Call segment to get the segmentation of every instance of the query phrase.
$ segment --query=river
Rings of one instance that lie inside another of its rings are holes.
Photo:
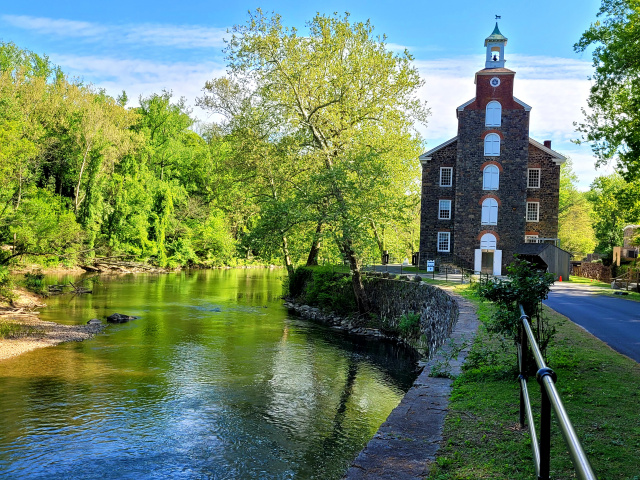
[[[101,277],[90,295],[63,295],[49,298],[40,318],[70,324],[79,324],[117,312],[141,317],[127,324],[111,325],[93,339],[36,350],[0,363],[0,479],[338,479],[410,387],[416,376],[416,359],[411,353],[388,343],[348,336],[292,316],[282,305],[282,270],[221,270],[187,271],[172,274]],[[50,283],[69,280],[48,277]]]

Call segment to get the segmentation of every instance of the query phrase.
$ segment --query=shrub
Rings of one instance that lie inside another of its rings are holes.
[[[334,273],[330,267],[298,267],[284,284],[289,296],[310,305],[342,314],[349,314],[357,311],[357,306],[350,276],[342,273]]]
[[[24,284],[27,289],[36,293],[42,295],[46,294],[46,289],[44,279],[44,275],[41,271],[37,271],[33,273],[25,273],[24,275],[25,279]]]
[[[401,316],[398,321],[398,331],[401,336],[406,338],[411,339],[417,340],[420,336],[420,314],[411,312],[412,313],[406,313]]]
[[[520,314],[519,305],[521,304],[529,317],[536,320],[532,327],[540,349],[544,352],[555,331],[540,315],[540,307],[541,301],[547,298],[551,285],[554,281],[554,275],[537,270],[531,263],[517,258],[512,264],[507,267],[508,275],[508,280],[499,280],[482,282],[478,287],[479,294],[486,299],[493,301],[497,307],[495,314],[486,321],[487,331],[500,334],[517,342],[520,322]]]

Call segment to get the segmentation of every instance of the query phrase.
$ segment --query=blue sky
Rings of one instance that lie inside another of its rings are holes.
[[[297,1],[211,1],[193,0],[185,2],[118,0],[95,2],[71,0],[60,2],[34,0],[29,2],[5,2],[0,12],[0,38],[41,54],[46,54],[67,73],[104,88],[114,96],[125,89],[134,106],[139,96],[169,89],[192,105],[207,80],[224,74],[225,66],[222,50],[228,28],[247,21],[247,12],[256,8],[279,13],[285,25],[301,27],[317,13],[349,12],[353,21],[370,19],[379,34],[386,34],[389,47],[396,49],[406,47],[414,56],[426,86],[420,91],[432,112],[428,125],[420,131],[431,148],[456,135],[455,108],[474,96],[473,74],[484,67],[484,39],[493,31],[495,15],[500,15],[499,29],[509,39],[505,54],[506,66],[516,71],[515,96],[532,106],[530,132],[537,141],[551,140],[554,149],[572,158],[584,190],[596,176],[611,173],[610,167],[597,170],[588,145],[575,145],[569,141],[578,137],[572,123],[582,119],[581,108],[586,106],[592,68],[590,55],[573,53],[573,45],[596,18],[600,0],[513,0],[499,5],[465,0],[408,2],[338,1],[305,4]],[[194,113],[202,120],[207,120],[207,113],[194,108]]]

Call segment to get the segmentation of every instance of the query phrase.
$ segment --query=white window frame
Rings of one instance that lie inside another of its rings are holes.
[[[452,187],[453,181],[453,167],[441,167],[440,170],[440,187]],[[446,171],[450,172],[449,173],[449,183],[444,185],[443,180],[444,175],[442,174]]]
[[[491,164],[486,166],[483,170],[483,190],[499,190],[499,179],[500,173],[499,168],[495,165]]]
[[[490,133],[485,136],[484,141],[484,156],[500,156],[500,147],[501,141],[500,136],[496,133]]]
[[[494,100],[489,102],[486,107],[485,116],[485,126],[501,126],[501,115],[502,111],[501,104],[497,101]]]
[[[498,203],[496,199],[492,198],[487,198],[482,202],[481,221],[481,225],[497,225],[498,211]]]
[[[529,222],[539,222],[540,207],[540,203],[538,202],[527,202],[526,207],[526,221]],[[532,206],[535,205],[535,211],[530,208],[530,206]],[[535,213],[535,217],[530,213]]]
[[[539,235],[525,235],[525,243],[539,243]]]
[[[438,232],[437,237],[437,251],[440,252],[450,252],[450,232]],[[445,244],[446,242],[446,247],[444,246]]]
[[[528,168],[527,183],[527,188],[540,188],[541,182],[541,169],[539,168],[530,168],[529,170]],[[536,176],[531,177],[533,172],[537,172],[537,179]],[[533,182],[533,185],[532,183],[532,179],[537,180],[537,182]]]
[[[451,219],[452,207],[452,201],[450,200],[439,200],[438,217],[439,220],[449,220]],[[443,213],[445,214],[443,217]]]

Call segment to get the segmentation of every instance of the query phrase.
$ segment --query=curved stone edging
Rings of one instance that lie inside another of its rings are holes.
[[[479,323],[473,305],[465,299],[454,293],[449,293],[455,300],[459,309],[458,319],[450,337],[455,345],[468,344],[455,358],[451,358],[451,345],[444,346],[430,360],[405,396],[354,461],[343,478],[349,480],[412,480],[423,479],[429,475],[430,466],[434,461],[442,439],[442,432],[453,381],[448,378],[429,377],[432,367],[440,362],[448,362],[450,375],[455,376],[461,373],[461,367],[465,360]]]

